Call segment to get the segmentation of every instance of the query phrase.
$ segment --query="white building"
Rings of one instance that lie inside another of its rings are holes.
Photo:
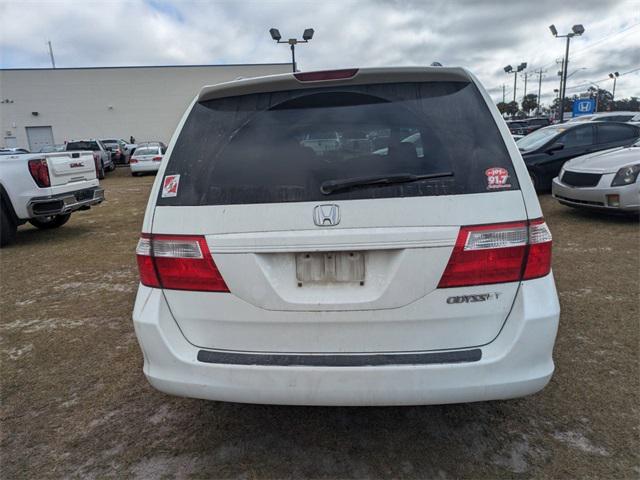
[[[66,142],[73,139],[117,137],[127,140],[132,136],[138,141],[152,140],[169,141],[180,118],[201,87],[243,77],[252,77],[292,71],[290,64],[254,64],[250,65],[210,65],[88,68],[28,69],[0,69],[0,147],[21,147],[36,151],[43,145]]]

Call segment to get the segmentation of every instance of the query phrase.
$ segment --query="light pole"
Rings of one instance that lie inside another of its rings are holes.
[[[619,76],[619,72],[615,71],[617,72],[611,73],[609,73],[609,77],[614,80],[613,81],[612,99],[612,103],[613,102],[615,98],[615,91],[617,79]]]
[[[509,73],[513,73],[514,75],[514,91],[513,102],[517,101],[516,100],[517,74],[523,70],[527,67],[527,63],[526,62],[522,62],[521,64],[517,66],[515,71],[511,65],[506,65],[508,66],[504,67],[504,71],[509,74]]]
[[[564,101],[566,90],[566,85],[568,62],[570,39],[575,36],[579,36],[583,34],[585,30],[582,24],[577,24],[572,27],[572,32],[565,35],[559,35],[556,28],[553,24],[549,26],[549,28],[552,34],[557,38],[566,38],[566,44],[565,55],[563,63],[562,85],[561,98],[560,123],[564,123]]]
[[[295,38],[291,38],[285,41],[281,40],[281,35],[278,29],[272,27],[269,31],[271,36],[273,40],[280,44],[286,44],[290,45],[291,52],[292,56],[292,69],[295,74],[296,70],[295,47],[298,43],[306,43],[313,38],[314,33],[314,29],[310,28],[304,30],[303,35],[303,40],[299,40]]]

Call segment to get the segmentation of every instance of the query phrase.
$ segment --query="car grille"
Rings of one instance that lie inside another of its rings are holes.
[[[583,173],[579,172],[565,171],[562,177],[562,182],[567,185],[577,187],[592,187],[596,186],[599,182],[602,175],[601,174]]]

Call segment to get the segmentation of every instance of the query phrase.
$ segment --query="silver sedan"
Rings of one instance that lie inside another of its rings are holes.
[[[553,180],[552,191],[553,197],[563,204],[569,206],[611,211],[634,213],[640,213],[640,138],[632,145],[599,152],[578,157],[565,163],[558,177]]]

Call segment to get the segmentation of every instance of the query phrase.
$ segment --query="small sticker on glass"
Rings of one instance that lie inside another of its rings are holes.
[[[178,192],[179,183],[180,175],[166,175],[163,182],[162,193],[162,198],[171,197],[176,197]]]
[[[486,170],[485,174],[487,178],[487,189],[491,190],[495,189],[510,188],[512,184],[508,183],[509,175],[507,170],[501,167],[493,167]]]

